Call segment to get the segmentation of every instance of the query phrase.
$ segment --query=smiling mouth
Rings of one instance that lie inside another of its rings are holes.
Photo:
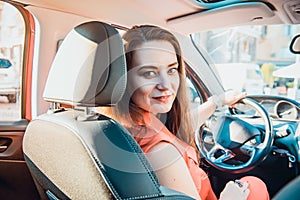
[[[155,98],[155,100],[160,102],[163,103],[168,103],[171,98],[172,95],[169,95],[165,96],[153,97],[154,100]]]

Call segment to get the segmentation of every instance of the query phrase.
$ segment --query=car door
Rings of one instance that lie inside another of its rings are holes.
[[[0,68],[0,158],[0,199],[38,199],[38,194],[32,178],[23,157],[22,148],[22,142],[25,130],[29,121],[31,120],[31,111],[30,94],[31,88],[30,84],[31,64],[33,37],[34,30],[32,16],[24,9],[22,5],[14,5],[6,2],[0,1],[0,64],[2,67],[2,74]]]

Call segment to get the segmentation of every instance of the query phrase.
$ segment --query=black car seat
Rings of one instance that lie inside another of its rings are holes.
[[[295,178],[286,185],[276,193],[272,200],[288,200],[286,199],[293,200],[300,199],[300,176],[298,176]]]
[[[52,103],[48,112],[31,121],[28,126],[24,137],[23,148],[25,159],[34,179],[42,199],[166,199],[193,199],[183,194],[160,185],[154,172],[141,149],[126,129],[107,116],[93,112],[93,107],[104,106],[114,106],[122,96],[126,86],[126,65],[122,40],[117,30],[111,26],[105,23],[93,21],[84,23],[71,30],[62,43],[52,64],[44,91],[44,99]],[[64,108],[60,105],[67,105],[72,108]]]

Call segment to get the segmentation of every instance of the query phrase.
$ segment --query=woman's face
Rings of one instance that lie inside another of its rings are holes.
[[[132,101],[139,107],[156,115],[160,113],[165,113],[171,110],[180,82],[178,68],[179,67],[174,47],[168,41],[150,41],[142,44],[133,54],[132,66],[129,66],[130,70],[128,72],[128,89],[131,95]]]

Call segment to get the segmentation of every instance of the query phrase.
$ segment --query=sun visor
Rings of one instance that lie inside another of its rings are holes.
[[[212,9],[191,14],[180,17],[175,18],[168,20],[167,24],[173,29],[179,32],[185,33],[187,34],[200,31],[202,26],[206,28],[206,29],[210,29],[214,27],[223,27],[235,25],[239,25],[244,23],[248,23],[252,21],[255,22],[259,20],[262,20],[266,18],[272,18],[275,14],[272,9],[265,4],[261,2],[245,2],[243,3],[234,4],[225,6],[226,7]],[[229,15],[228,13],[232,13]]]

